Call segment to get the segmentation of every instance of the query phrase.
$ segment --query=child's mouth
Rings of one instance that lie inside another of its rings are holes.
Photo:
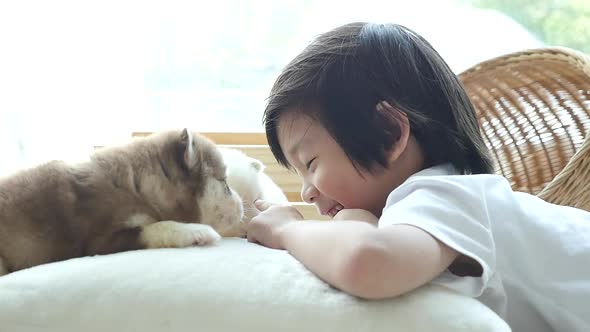
[[[330,218],[334,218],[337,213],[343,209],[343,206],[339,204],[337,204],[329,210],[328,210],[327,214]]]

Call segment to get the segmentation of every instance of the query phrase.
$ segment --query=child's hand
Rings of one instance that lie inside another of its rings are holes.
[[[260,200],[255,201],[256,208],[261,212],[250,221],[247,226],[247,238],[249,242],[254,242],[275,249],[285,249],[281,237],[282,227],[293,222],[303,220],[303,216],[292,206],[274,204]]]
[[[363,221],[371,224],[377,226],[379,219],[369,211],[361,209],[343,209],[334,216],[333,220],[342,220]]]

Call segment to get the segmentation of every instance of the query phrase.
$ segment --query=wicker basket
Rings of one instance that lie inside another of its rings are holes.
[[[584,54],[567,48],[544,48],[523,51],[498,57],[481,63],[463,72],[459,76],[476,108],[486,143],[491,150],[496,161],[496,172],[508,178],[514,190],[537,194],[551,202],[582,207],[590,210],[590,191],[588,187],[590,180],[590,143],[573,159],[574,154],[580,149],[590,129],[590,58]],[[581,204],[579,197],[568,197],[573,192],[586,195]]]

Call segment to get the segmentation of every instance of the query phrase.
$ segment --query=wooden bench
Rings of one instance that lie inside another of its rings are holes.
[[[201,134],[207,137],[220,146],[236,149],[240,150],[249,156],[262,162],[266,167],[264,171],[282,190],[291,204],[298,209],[305,219],[309,219],[328,220],[328,217],[320,215],[314,206],[303,202],[300,195],[301,181],[297,175],[278,164],[271,152],[264,133],[257,133],[247,132],[243,133],[227,132],[201,132]],[[131,137],[144,137],[150,135],[152,132],[134,132]]]

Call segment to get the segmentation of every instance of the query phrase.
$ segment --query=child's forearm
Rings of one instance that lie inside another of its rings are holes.
[[[369,271],[376,266],[390,265],[394,263],[391,255],[383,248],[379,248],[379,242],[372,241],[378,229],[369,223],[356,221],[300,221],[285,226],[281,233],[282,241],[286,249],[303,264],[322,279],[333,286],[351,294],[362,297],[370,297],[371,290],[367,290],[367,282],[376,271]],[[389,266],[388,270],[395,270]],[[395,294],[381,294],[394,296]]]

